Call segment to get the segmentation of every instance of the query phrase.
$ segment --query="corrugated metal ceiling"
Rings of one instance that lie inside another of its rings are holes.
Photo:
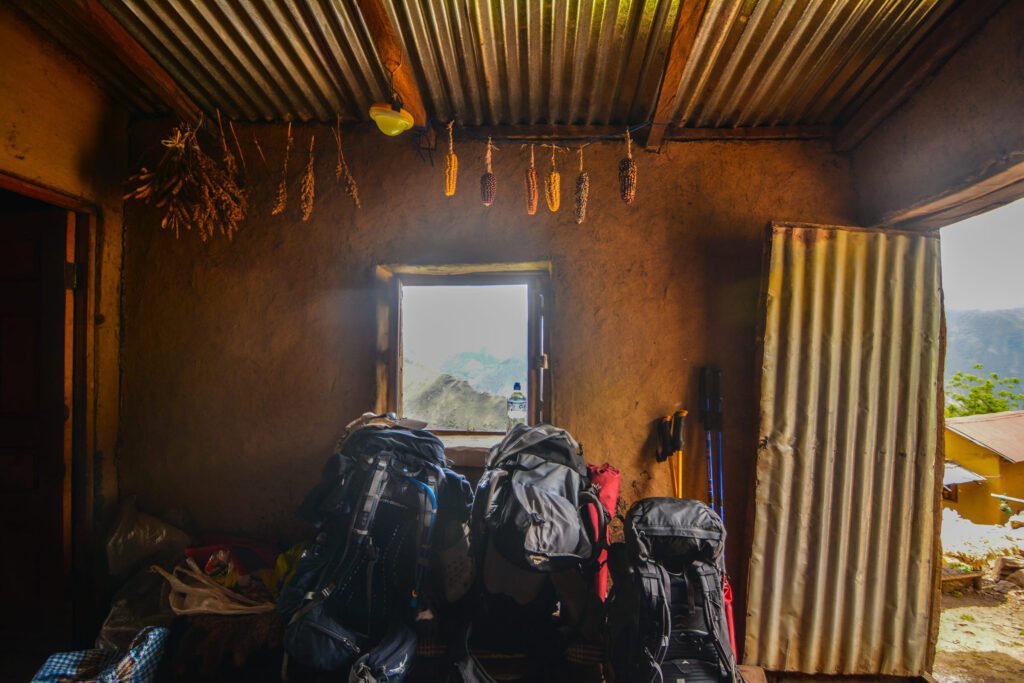
[[[659,93],[681,0],[382,0],[408,55],[429,115],[436,120],[456,119],[466,125],[495,124],[637,124],[651,119]],[[688,127],[739,127],[773,125],[832,125],[853,113],[957,0],[708,0],[690,59],[680,82],[663,85],[679,92],[673,122]],[[366,119],[369,103],[384,98],[388,79],[355,0],[100,0],[200,106],[242,121],[305,120]],[[143,114],[160,108],[110,56],[96,55],[61,13],[73,0],[45,3],[15,0],[29,14],[117,86],[115,92]]]

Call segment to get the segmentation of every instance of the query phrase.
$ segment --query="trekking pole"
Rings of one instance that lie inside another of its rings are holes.
[[[724,469],[723,432],[724,413],[723,406],[723,399],[721,391],[722,371],[716,368],[712,370],[714,411],[714,424],[716,431],[716,446],[718,489],[717,499],[720,517],[724,527],[725,521]]]
[[[685,418],[688,414],[688,410],[682,409],[674,412],[672,424],[673,457],[676,462],[674,485],[675,494],[677,498],[681,498],[683,489],[683,453],[685,445]]]
[[[705,430],[707,459],[708,485],[708,504],[714,509],[715,505],[714,460],[712,413],[712,405],[710,393],[711,387],[711,367],[706,367],[701,370],[699,381],[700,407],[700,418]]]

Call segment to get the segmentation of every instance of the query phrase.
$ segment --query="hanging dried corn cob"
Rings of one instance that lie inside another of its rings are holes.
[[[271,215],[277,215],[282,213],[285,209],[287,205],[287,170],[291,147],[292,147],[292,125],[289,121],[287,132],[287,138],[283,163],[282,174],[275,203],[271,211]]]
[[[492,205],[495,199],[496,193],[496,177],[493,173],[492,168],[492,152],[494,148],[492,138],[488,137],[485,158],[486,171],[481,177],[480,182],[481,200],[484,206],[488,207]]]
[[[337,148],[337,162],[335,170],[336,180],[343,181],[345,190],[352,200],[357,208],[361,208],[361,202],[359,197],[358,186],[350,170],[344,157],[343,150],[342,136],[340,126],[340,115],[338,115],[336,121],[335,137]]]
[[[578,151],[579,157],[579,168],[580,172],[576,180],[575,201],[575,218],[577,224],[582,224],[585,219],[590,187],[589,174],[584,170],[583,155],[584,146],[581,146]]]
[[[308,221],[312,214],[315,197],[315,176],[314,163],[315,159],[314,155],[315,135],[311,135],[308,161],[301,188],[302,221]]]
[[[544,185],[546,204],[551,212],[557,212],[560,207],[560,175],[556,168],[555,155],[556,146],[551,143],[551,170],[546,176]]]
[[[626,134],[627,152],[627,156],[620,161],[619,166],[620,194],[621,198],[627,205],[633,202],[636,194],[637,174],[637,165],[632,156],[631,147],[631,137],[628,128]]]
[[[456,190],[458,167],[458,158],[454,152],[453,141],[453,120],[448,123],[448,132],[449,150],[445,157],[445,196],[450,197],[454,195]]]
[[[525,178],[526,190],[526,199],[528,215],[535,215],[538,207],[538,178],[535,165],[534,150],[534,145],[530,144],[530,165],[526,172]]]

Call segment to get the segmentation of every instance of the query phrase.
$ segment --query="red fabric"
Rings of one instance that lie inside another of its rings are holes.
[[[736,644],[735,626],[733,608],[733,593],[728,578],[724,576],[724,600],[725,610],[728,626],[730,641],[734,656],[738,661],[738,656]]]
[[[278,552],[277,544],[268,541],[224,534],[206,534],[201,539],[201,545],[193,546],[185,549],[185,556],[196,561],[200,567],[204,567],[215,552],[224,549],[228,550],[238,572],[241,577],[263,568],[273,566]]]
[[[614,516],[619,495],[621,476],[621,472],[606,462],[602,466],[588,465],[588,472],[591,483],[597,490],[598,497],[610,516]],[[605,563],[607,556],[607,552],[603,550],[598,560],[601,564],[595,582],[595,588],[599,597],[603,600],[607,597],[608,579],[608,569]],[[589,510],[592,523],[596,529],[597,523],[597,510]],[[606,532],[606,542],[608,541]]]

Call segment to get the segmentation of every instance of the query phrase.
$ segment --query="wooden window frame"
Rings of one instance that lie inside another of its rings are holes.
[[[377,412],[399,412],[402,405],[402,380],[401,296],[403,286],[447,286],[526,285],[528,299],[527,390],[529,424],[552,421],[553,402],[551,393],[550,332],[551,295],[550,286],[550,263],[525,263],[521,264],[483,264],[428,266],[377,266],[376,273],[378,282],[377,399],[375,408]],[[427,429],[438,436],[500,436],[503,432],[431,429]]]

